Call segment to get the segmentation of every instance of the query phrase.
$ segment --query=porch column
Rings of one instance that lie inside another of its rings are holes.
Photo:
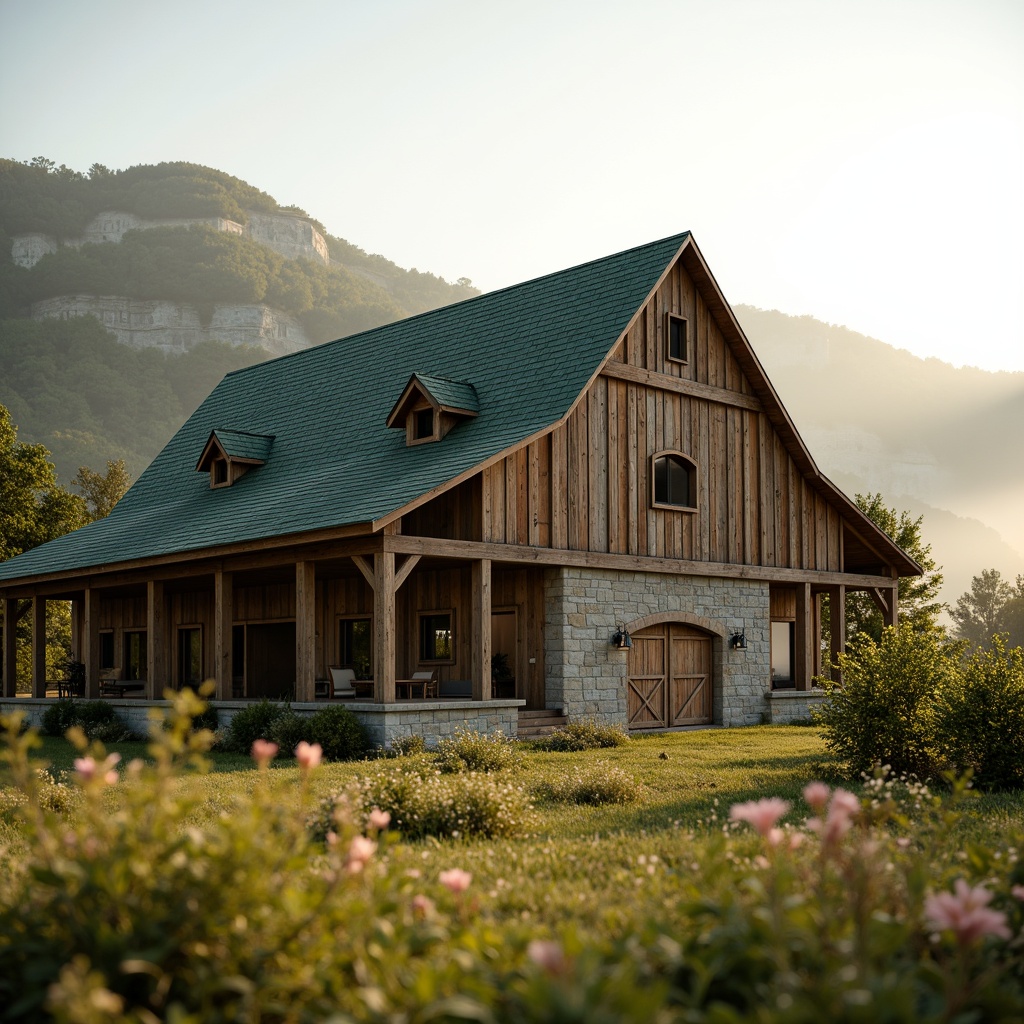
[[[898,625],[898,579],[891,589],[888,601],[888,610],[883,612],[883,625],[895,627]]]
[[[491,562],[488,558],[472,561],[471,572],[472,590],[471,639],[472,661],[472,695],[474,700],[491,700]]]
[[[85,698],[90,699],[98,699],[100,695],[99,663],[100,657],[99,624],[99,594],[93,587],[86,587],[84,593],[84,602],[82,638],[82,661],[85,667]]]
[[[295,700],[303,702],[315,701],[316,655],[316,598],[315,563],[311,561],[296,562],[296,665]]]
[[[218,700],[229,700],[233,695],[233,573],[215,570],[215,680],[216,686],[214,698]],[[297,617],[296,637],[298,642],[299,630]],[[299,662],[297,649],[297,667]]]
[[[46,611],[47,603],[45,598],[37,595],[32,598],[32,693],[34,697],[45,698],[46,694]]]
[[[813,673],[813,646],[814,642],[812,597],[810,583],[796,584],[796,607],[794,647],[794,680],[796,690],[810,690]]]
[[[833,682],[842,685],[842,672],[836,665],[839,655],[845,653],[845,633],[846,627],[845,614],[846,586],[840,585],[829,588],[830,626],[830,676]]]
[[[12,698],[16,696],[17,672],[16,643],[16,629],[18,606],[18,600],[14,598],[7,598],[4,602],[3,645],[3,696]]]
[[[146,699],[158,699],[169,685],[167,669],[167,646],[165,592],[163,582],[150,580],[147,584],[147,677],[145,693]]]
[[[395,632],[396,602],[395,555],[389,551],[381,551],[374,556],[374,700],[378,703],[393,703],[395,699],[396,655]]]

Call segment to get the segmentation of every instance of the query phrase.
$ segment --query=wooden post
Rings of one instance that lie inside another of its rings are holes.
[[[3,697],[15,698],[17,691],[17,667],[16,630],[18,603],[17,598],[6,598],[4,602],[3,647]]]
[[[83,612],[83,599],[74,599],[70,602],[71,608],[71,658],[77,661],[81,661],[82,643],[81,639],[83,630],[82,620]]]
[[[315,700],[316,655],[316,567],[313,561],[298,561],[296,565],[296,663],[295,700],[302,702],[311,702]]]
[[[891,589],[889,600],[889,607],[887,612],[883,614],[883,625],[895,627],[898,625],[898,579]]]
[[[393,552],[383,551],[374,556],[374,698],[377,703],[394,703],[395,697],[396,659],[395,628],[396,606],[395,571],[395,557]]]
[[[32,598],[32,691],[34,698],[46,698],[46,607],[47,603],[45,598],[37,595]]]
[[[794,671],[795,689],[800,690],[810,690],[813,671],[813,652],[812,645],[814,641],[812,622],[813,615],[811,587],[809,583],[796,584],[796,608],[794,650]]]
[[[214,676],[216,685],[215,700],[227,700],[232,697],[233,673],[233,574],[224,572],[218,569],[214,573],[215,585],[215,669]],[[297,617],[296,637],[298,642],[299,629]]]
[[[82,635],[82,660],[85,666],[85,698],[90,699],[98,699],[100,695],[99,663],[100,655],[99,626],[99,595],[93,587],[86,587],[84,594],[83,628]]]
[[[147,677],[145,695],[146,699],[159,699],[170,684],[168,674],[166,613],[164,583],[151,580],[147,582]]]
[[[491,561],[487,558],[472,561],[471,573],[472,583],[471,649],[472,653],[472,694],[474,700],[491,700]]]
[[[845,632],[846,628],[845,613],[846,590],[845,586],[840,585],[829,588],[830,614],[830,669],[832,682],[842,685],[842,674],[836,663],[840,654],[845,653]]]

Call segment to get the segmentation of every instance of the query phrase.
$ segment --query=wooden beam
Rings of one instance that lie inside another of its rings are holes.
[[[296,562],[296,666],[295,697],[297,701],[311,702],[315,700],[316,656],[316,594],[315,563],[308,561]]]
[[[375,556],[374,563],[374,684],[374,698],[377,703],[393,703],[395,699],[396,659],[395,624],[396,610],[395,557],[393,552],[386,551]]]
[[[396,573],[395,586],[396,592],[402,586],[421,559],[421,555],[408,555]]]
[[[32,693],[35,698],[46,698],[46,599],[42,597],[34,597],[31,603],[32,607]]]
[[[356,554],[351,556],[352,561],[363,576],[372,591],[375,587],[375,576],[373,568],[365,557]]]
[[[845,654],[845,636],[846,628],[845,613],[846,591],[844,586],[836,586],[829,589],[830,629],[830,679],[841,686],[842,680],[842,673],[838,665],[839,654]]]
[[[8,698],[16,697],[17,691],[17,667],[16,632],[18,599],[14,598],[6,598],[4,602],[3,643],[3,697]]]
[[[147,678],[145,694],[147,699],[156,699],[162,696],[165,689],[169,686],[167,650],[167,622],[164,583],[150,580],[147,585]]]
[[[99,626],[99,595],[93,588],[85,588],[84,597],[83,630],[82,641],[83,649],[82,658],[85,668],[85,698],[90,699],[98,699],[100,695],[99,690],[100,655]]]
[[[794,635],[794,682],[797,690],[809,690],[812,684],[813,668],[813,645],[817,642],[813,632],[813,616],[811,588],[809,582],[796,586],[796,613]]]
[[[681,394],[729,406],[746,409],[756,412],[763,412],[763,405],[758,398],[733,391],[704,384],[686,379],[658,373],[625,363],[608,362],[602,370],[602,375],[607,377],[641,385],[663,391]]]
[[[216,686],[215,695],[217,700],[227,700],[232,697],[233,667],[233,573],[217,570],[214,577],[215,581],[214,614],[215,666],[214,676]],[[297,617],[297,637],[298,635],[298,615]]]
[[[491,700],[491,562],[487,559],[478,559],[471,564],[471,575],[472,605],[471,609],[472,693],[474,700]]]

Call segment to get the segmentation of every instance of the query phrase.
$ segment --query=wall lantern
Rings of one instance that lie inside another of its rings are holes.
[[[628,649],[633,647],[631,638],[624,624],[619,624],[611,639],[611,645],[617,649]]]
[[[737,650],[747,650],[747,642],[744,630],[732,632],[729,643],[731,648]]]

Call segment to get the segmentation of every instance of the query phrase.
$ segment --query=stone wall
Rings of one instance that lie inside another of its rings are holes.
[[[809,691],[783,690],[772,691],[768,696],[768,721],[773,724],[805,723],[810,721],[812,711],[821,706],[827,698],[824,691],[820,689],[813,689]]]
[[[204,225],[219,231],[250,237],[290,259],[302,257],[330,265],[329,248],[323,235],[306,219],[291,214],[250,214],[248,223],[244,225],[223,217],[144,219],[125,211],[103,211],[87,224],[81,236],[63,240],[62,244],[77,247],[89,243],[119,243],[127,231],[166,227]],[[47,253],[56,251],[58,244],[54,238],[41,234],[27,234],[13,237],[11,255],[14,262],[23,267],[31,267]]]
[[[167,300],[140,300],[119,296],[68,295],[51,298],[34,303],[31,311],[33,319],[53,318],[66,319],[91,314],[123,344],[136,348],[158,348],[169,353],[182,354],[203,341],[218,340],[235,346],[252,345],[262,347],[274,355],[283,355],[309,347],[310,342],[299,320],[263,304],[214,305],[210,323],[202,324],[198,310],[194,306]]]
[[[766,582],[576,568],[553,568],[545,573],[545,648],[546,706],[562,710],[570,719],[589,718],[608,725],[626,725],[627,652],[611,648],[610,640],[619,622],[633,629],[645,617],[671,613],[713,635],[714,722],[726,726],[758,724],[767,717],[770,670],[769,586]],[[731,650],[726,641],[735,630],[746,632],[747,650]]]

